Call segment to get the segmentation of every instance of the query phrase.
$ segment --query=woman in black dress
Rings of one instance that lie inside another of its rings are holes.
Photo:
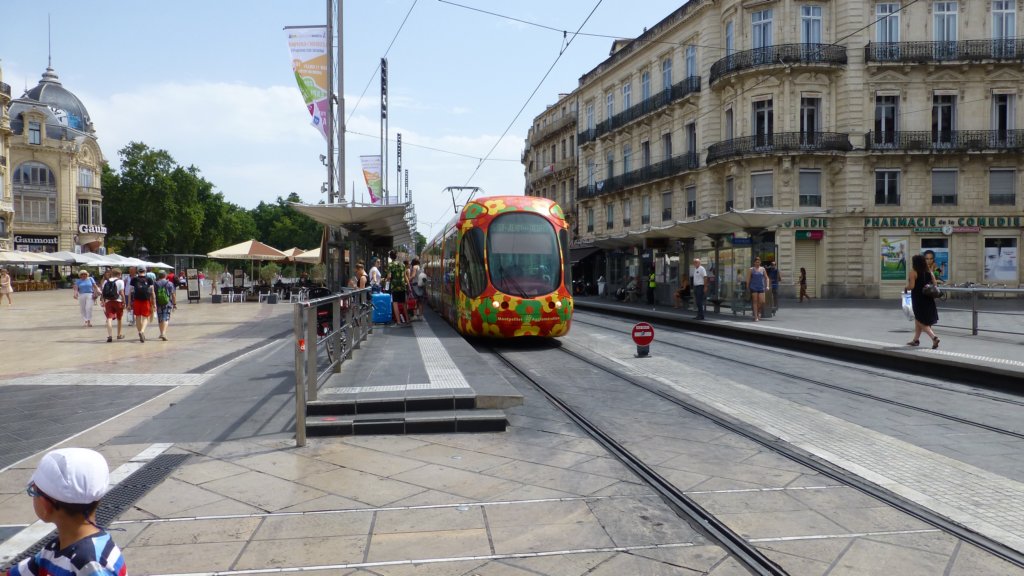
[[[913,339],[906,344],[913,346],[918,346],[922,331],[932,339],[932,349],[938,348],[940,340],[932,330],[932,326],[938,322],[938,315],[935,300],[923,293],[924,284],[935,284],[935,279],[928,269],[923,256],[915,254],[912,258],[912,267],[904,293],[909,290],[912,298],[912,305],[915,321],[915,331]]]

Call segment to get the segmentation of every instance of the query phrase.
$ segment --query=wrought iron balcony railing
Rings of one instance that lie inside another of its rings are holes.
[[[593,185],[585,185],[578,188],[578,198],[593,198],[660,179],[681,174],[699,167],[699,158],[696,152],[680,155],[621,175],[608,178]]]
[[[1024,39],[1012,38],[1010,39],[992,39],[984,40],[869,43],[865,48],[865,61],[870,62],[915,63],[944,62],[999,61],[1024,61]]]
[[[788,153],[803,153],[825,151],[838,151],[845,152],[853,149],[847,133],[817,132],[785,132],[736,138],[716,143],[709,146],[706,162],[708,164],[729,158],[761,154]]]
[[[994,151],[1021,152],[1024,148],[1024,130],[956,130],[879,132],[869,131],[865,136],[865,148],[872,151],[918,151],[941,152]]]
[[[598,123],[595,128],[582,131],[578,134],[578,145],[583,145],[590,142],[607,133],[622,127],[691,94],[700,92],[701,86],[701,76],[691,76],[672,86],[670,90],[661,91],[615,115],[611,118]]]
[[[713,85],[716,81],[731,73],[743,70],[775,65],[847,65],[847,47],[831,44],[800,43],[802,44],[784,44],[762,47],[731,54],[715,62],[710,69],[709,83]]]
[[[541,127],[535,131],[531,131],[529,143],[537,143],[559,130],[576,123],[577,119],[575,109],[571,109],[563,116]]]

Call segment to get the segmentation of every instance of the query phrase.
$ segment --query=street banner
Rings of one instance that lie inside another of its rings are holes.
[[[376,204],[382,198],[382,163],[380,155],[365,155],[360,156],[364,178],[369,192],[371,203]]]
[[[326,26],[311,26],[307,27],[285,27],[291,54],[293,72],[304,101],[312,118],[311,123],[327,140],[328,96],[330,92],[328,84],[328,60],[327,56],[328,44]]]

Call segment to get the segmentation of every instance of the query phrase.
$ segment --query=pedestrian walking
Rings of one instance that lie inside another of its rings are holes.
[[[132,309],[135,317],[137,330],[140,342],[145,344],[145,331],[151,317],[155,314],[156,306],[154,290],[154,281],[148,278],[146,268],[139,267],[135,278],[131,279],[130,283],[132,290]]]
[[[406,305],[407,289],[405,268],[402,262],[398,260],[396,251],[392,250],[389,253],[390,263],[388,267],[388,274],[386,278],[386,284],[389,288],[392,296],[392,305],[395,324],[403,326],[410,326]]]
[[[756,322],[760,321],[763,311],[765,303],[765,292],[771,289],[765,268],[761,265],[761,261],[758,256],[754,261],[753,266],[748,270],[747,279],[747,284],[751,294],[751,303],[753,319]]]
[[[935,285],[936,279],[928,269],[925,259],[922,255],[913,255],[911,261],[912,266],[908,279],[908,283],[904,290],[904,294],[910,291],[915,324],[915,330],[913,338],[907,345],[912,346],[919,346],[919,339],[922,332],[926,333],[932,340],[932,349],[938,349],[940,340],[931,327],[939,321],[935,299],[924,294],[923,289],[926,284]]]
[[[91,323],[94,304],[99,295],[99,288],[96,283],[87,270],[83,269],[79,271],[79,277],[74,283],[73,298],[79,302],[81,316],[85,327],[92,327]]]
[[[766,293],[766,297],[769,301],[768,308],[773,315],[777,312],[779,305],[779,286],[782,278],[776,262],[768,262],[766,269],[770,283],[770,290]]]
[[[101,288],[101,294],[107,330],[107,343],[113,342],[113,321],[117,320],[117,340],[124,339],[122,327],[122,319],[125,307],[125,285],[121,277],[121,271],[118,267],[108,271],[106,278]]]
[[[158,322],[160,340],[167,341],[166,334],[172,309],[176,309],[176,288],[174,284],[162,270],[157,276],[158,278],[154,284],[156,309],[156,314]]]
[[[809,299],[811,298],[807,293],[807,277],[805,268],[801,266],[800,270],[799,283],[799,302],[803,302],[805,298]]]
[[[649,274],[648,283],[647,300],[653,311],[655,308],[655,299],[657,283],[656,278],[656,274],[654,269],[652,269]]]
[[[706,270],[701,264],[701,258],[694,258],[693,263],[694,268],[692,285],[697,313],[694,319],[705,320],[705,289],[708,275]]]
[[[7,270],[5,269],[0,269],[0,305],[4,296],[6,298],[9,305],[13,306],[11,295],[14,291],[11,278]]]
[[[121,551],[107,532],[97,524],[96,511],[100,501],[110,488],[109,468],[103,456],[96,451],[82,448],[63,448],[49,452],[43,456],[32,475],[25,491],[32,499],[32,506],[36,516],[43,522],[56,525],[56,536],[48,541],[41,549],[11,568],[8,574],[12,576],[29,576],[45,574],[110,576],[127,574],[127,568]]]
[[[121,278],[123,283],[124,293],[123,308],[124,306],[124,314],[127,318],[127,326],[135,326],[135,321],[132,306],[132,288],[130,282],[137,274],[137,268],[134,266],[129,266],[127,270],[127,275],[122,275]]]

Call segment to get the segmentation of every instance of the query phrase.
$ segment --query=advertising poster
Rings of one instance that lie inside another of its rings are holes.
[[[938,280],[943,283],[948,282],[950,277],[950,256],[948,247],[936,247],[932,248],[923,248],[922,253],[928,266],[933,266],[932,271]],[[933,257],[933,261],[929,260]]]
[[[1016,242],[1012,239],[1004,239],[1000,242],[987,239],[984,251],[984,281],[1007,282],[1016,282],[1018,269],[1017,258],[1017,249]]]
[[[368,155],[366,156],[360,156],[363,174],[370,197],[372,203],[376,204],[382,198],[382,178],[381,155]]]
[[[328,48],[326,26],[313,26],[309,27],[286,27],[285,30],[291,55],[293,72],[301,94],[311,116],[311,123],[327,140],[328,97],[329,93],[327,52]]]
[[[881,248],[881,280],[906,280],[907,274],[907,254],[908,240],[904,237],[886,237],[884,236],[880,238]]]

